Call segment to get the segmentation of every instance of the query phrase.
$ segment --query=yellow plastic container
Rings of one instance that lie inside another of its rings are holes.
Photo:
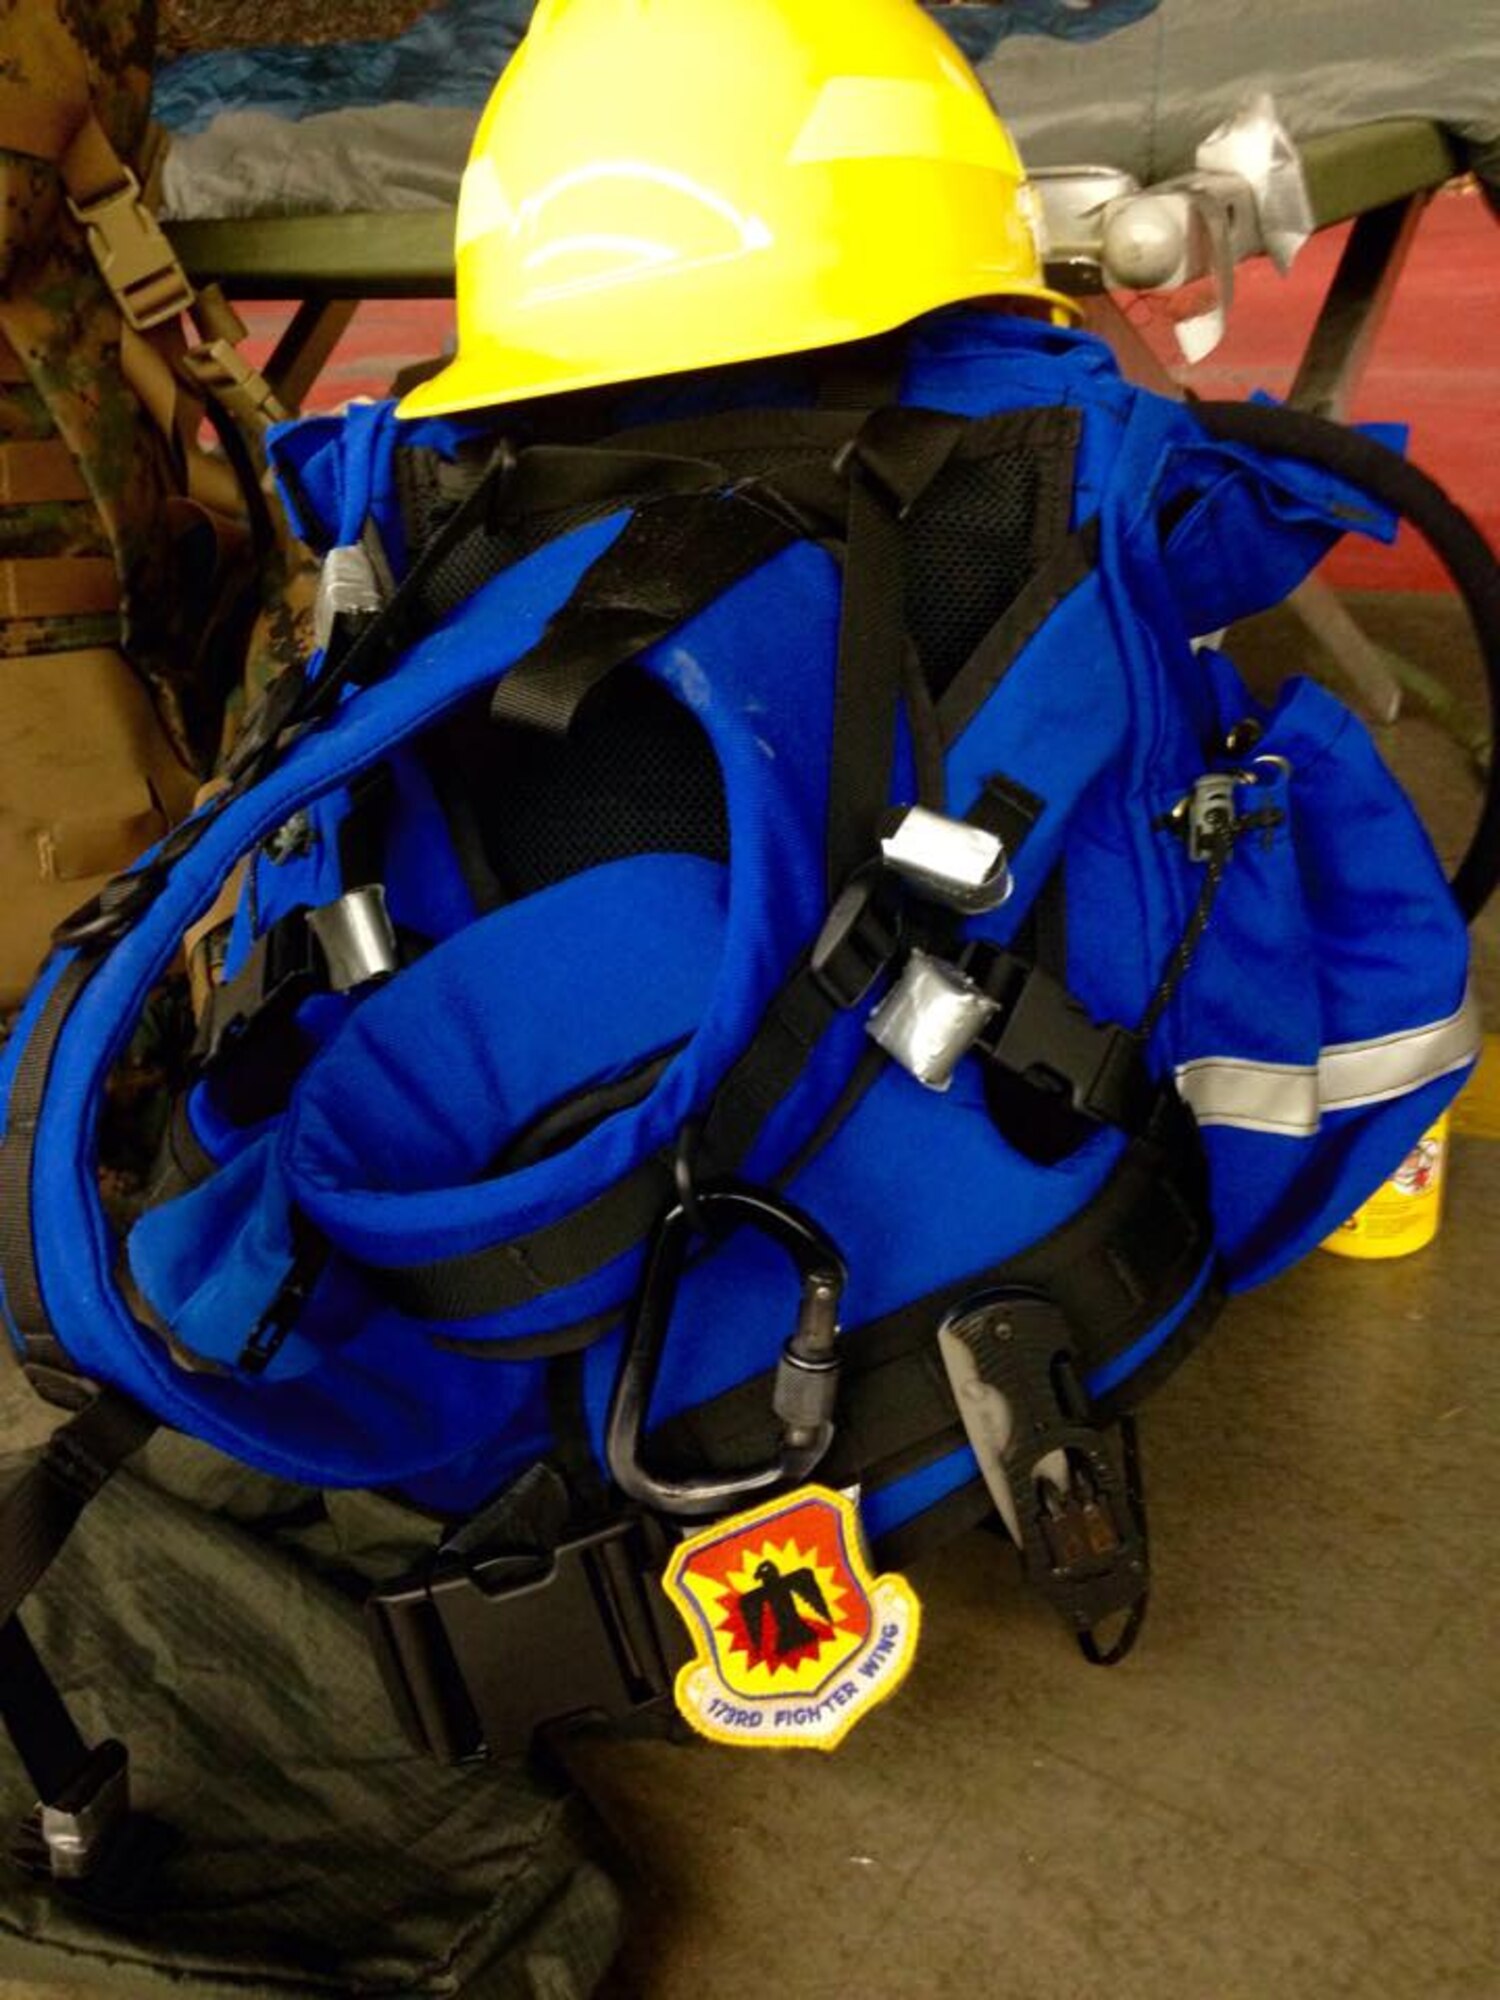
[[[1366,1260],[1394,1259],[1418,1252],[1434,1240],[1440,1226],[1448,1162],[1451,1115],[1446,1112],[1406,1157],[1398,1171],[1321,1247],[1337,1255]]]

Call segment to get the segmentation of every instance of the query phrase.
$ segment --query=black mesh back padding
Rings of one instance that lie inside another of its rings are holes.
[[[506,569],[551,540],[619,509],[615,500],[548,514],[529,516],[494,524],[481,536],[464,537],[437,568],[422,590],[420,625],[433,627]]]
[[[728,856],[728,823],[721,773],[712,745],[696,719],[665,688],[639,671],[622,671],[590,703],[567,738],[555,739],[524,728],[497,728],[483,707],[467,710],[447,731],[439,755],[461,774],[475,829],[502,899],[517,899],[609,860],[646,852],[685,852],[724,862]]]
[[[905,585],[907,625],[933,694],[942,695],[988,630],[1012,604],[1038,565],[1038,520],[1044,475],[1041,452],[1019,445],[989,458],[950,462],[911,512],[905,532]]]
[[[413,627],[421,632],[432,628],[504,570],[551,541],[618,510],[622,503],[616,498],[526,515],[500,515],[481,532],[463,537],[422,585]],[[456,463],[446,462],[436,451],[410,447],[395,454],[394,469],[404,534],[409,552],[425,549],[486,475],[489,459],[472,454]]]

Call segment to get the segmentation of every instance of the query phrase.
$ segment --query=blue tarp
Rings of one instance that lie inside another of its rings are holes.
[[[262,110],[290,119],[333,110],[401,103],[477,109],[522,37],[532,11],[532,0],[452,0],[391,40],[229,49],[186,56],[164,66],[155,81],[154,116],[178,135],[201,131],[222,111]],[[929,9],[973,60],[983,60],[1010,34],[1035,34],[1091,41],[1153,12],[1162,0],[999,0],[988,5],[935,5]]]

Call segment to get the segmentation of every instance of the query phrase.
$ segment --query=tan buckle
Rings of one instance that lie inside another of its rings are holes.
[[[239,423],[255,427],[288,420],[290,415],[262,374],[251,366],[227,338],[207,340],[192,348],[182,358],[180,366],[200,392],[220,402]]]
[[[121,185],[83,204],[68,196],[69,211],[85,230],[92,254],[127,323],[137,332],[146,332],[173,319],[193,306],[194,292],[163,230],[142,200],[139,180],[129,169],[124,169]]]

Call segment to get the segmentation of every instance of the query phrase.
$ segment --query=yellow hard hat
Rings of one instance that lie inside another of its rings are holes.
[[[436,415],[857,340],[898,326],[944,304],[999,294],[1071,308],[1043,284],[1032,195],[1012,141],[963,56],[913,0],[541,0],[528,35],[495,90],[477,131],[460,195],[457,229],[458,356],[401,403],[402,417]]]

